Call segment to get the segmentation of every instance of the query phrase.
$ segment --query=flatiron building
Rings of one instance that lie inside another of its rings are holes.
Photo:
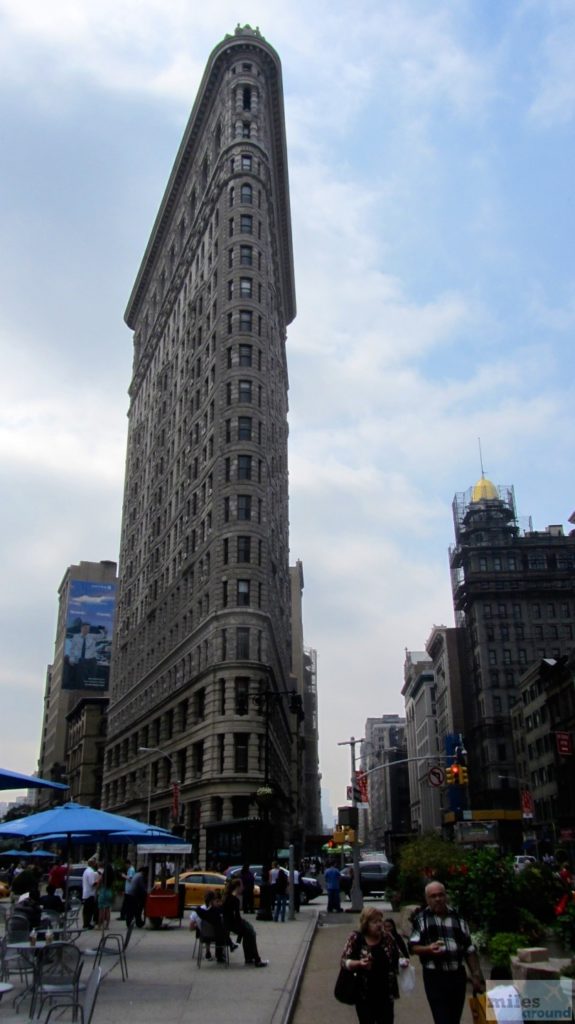
[[[257,821],[273,822],[275,846],[286,837],[293,810],[290,779],[291,742],[299,720],[290,710],[290,590],[288,534],[287,394],[286,329],[296,314],[281,66],[277,54],[256,29],[239,27],[211,53],[124,316],[133,334],[133,358],[120,560],[116,642],[113,657],[103,804],[110,809],[180,827],[194,844],[194,860],[228,862],[250,835],[257,847]]]

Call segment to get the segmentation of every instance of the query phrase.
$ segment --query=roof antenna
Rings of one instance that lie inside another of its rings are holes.
[[[481,477],[484,478],[485,476],[482,455],[481,439],[482,438],[478,437],[479,457],[480,457]]]

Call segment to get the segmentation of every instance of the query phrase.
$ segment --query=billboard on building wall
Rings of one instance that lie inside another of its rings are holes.
[[[102,692],[108,690],[116,595],[116,584],[77,580],[72,580],[70,584],[66,617],[66,628],[62,682],[62,688],[68,690],[88,690]]]

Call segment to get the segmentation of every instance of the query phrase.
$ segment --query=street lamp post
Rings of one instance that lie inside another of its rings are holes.
[[[363,907],[363,897],[360,884],[359,865],[359,847],[357,829],[355,829],[355,837],[352,846],[353,868],[353,876],[350,894],[352,912],[360,912]],[[352,736],[349,741],[342,741],[337,745],[349,745],[351,757],[351,780],[352,806],[357,809],[356,789],[355,748],[355,744],[363,741],[357,740]]]
[[[172,775],[172,781],[173,793],[180,783],[177,777],[175,763],[172,756],[159,747],[153,747],[141,746],[138,748],[139,752],[152,753],[158,753],[170,762]],[[150,822],[151,808],[151,781],[152,777],[151,768],[151,761],[148,770],[148,788],[147,811],[147,821]],[[178,815],[177,812],[173,814],[174,820],[174,824],[177,824],[177,819]],[[173,805],[176,806],[176,800]]]

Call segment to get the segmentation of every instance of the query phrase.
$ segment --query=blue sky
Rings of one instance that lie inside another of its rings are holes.
[[[30,773],[37,761],[45,667],[52,658],[58,586],[68,563],[117,558],[132,344],[123,313],[209,52],[240,21],[257,25],[282,56],[299,317],[289,329],[291,552],[305,564],[305,641],[318,649],[321,767],[334,805],[343,800],[349,756],[336,742],[363,733],[365,717],[400,711],[404,648],[421,650],[434,622],[452,624],[447,548],[452,541],[451,500],[480,476],[476,437],[482,437],[486,473],[497,483],[514,483],[520,514],[532,514],[536,528],[566,521],[575,506],[572,465],[575,300],[574,221],[575,8],[570,0],[464,0],[290,3],[254,2],[244,9],[218,0],[205,8],[156,0],[0,0],[0,219],[0,359],[0,536],[3,583],[0,611],[0,685],[14,740],[3,735],[4,766]]]

